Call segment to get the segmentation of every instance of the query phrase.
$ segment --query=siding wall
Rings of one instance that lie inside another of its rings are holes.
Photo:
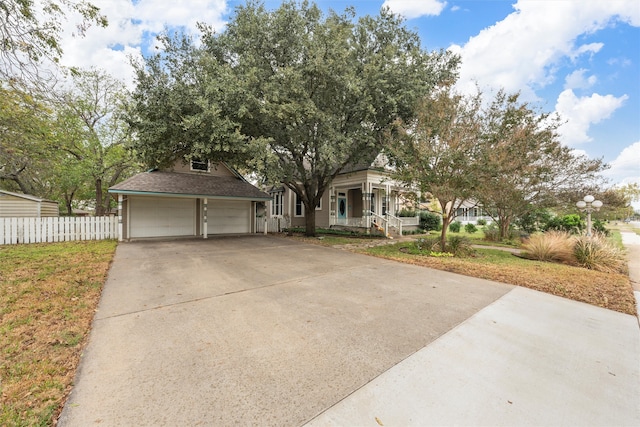
[[[5,194],[0,194],[0,217],[55,217],[59,216],[58,206],[56,202],[45,201],[39,202]]]

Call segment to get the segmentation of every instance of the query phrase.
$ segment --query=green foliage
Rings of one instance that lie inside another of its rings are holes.
[[[419,227],[424,231],[435,231],[440,230],[441,224],[441,219],[440,215],[430,212],[421,211],[419,215],[420,219],[419,220]]]
[[[487,225],[487,221],[483,218],[480,218],[476,221],[478,226],[485,226]]]
[[[58,63],[62,54],[60,40],[63,30],[63,22],[69,18],[65,15],[65,11],[78,13],[82,18],[76,25],[76,34],[82,36],[88,27],[94,24],[105,28],[108,23],[106,17],[100,14],[99,8],[89,2],[72,0],[52,0],[35,2],[31,0],[2,0],[0,4],[0,63],[0,79],[6,82],[18,83],[24,86],[36,86],[44,79],[53,77],[39,70],[39,65],[43,59],[47,58],[54,64]]]
[[[539,209],[537,210],[529,211],[519,216],[514,222],[517,227],[521,229],[530,234],[534,233],[543,229],[545,225],[550,221],[552,217],[549,211],[545,209]]]
[[[467,233],[472,234],[476,233],[478,230],[475,224],[471,223],[467,223],[464,228]]]
[[[558,216],[550,218],[544,226],[544,231],[554,230],[561,231],[565,231],[572,234],[578,234],[585,229],[585,224],[581,219],[580,215],[576,214],[568,214],[570,215]]]
[[[610,232],[602,221],[598,219],[594,219],[592,223],[593,230],[605,236],[609,236]]]
[[[482,137],[478,138],[482,166],[479,179],[482,184],[478,189],[476,197],[499,224],[501,238],[506,238],[513,220],[523,217],[533,210],[556,206],[562,200],[566,200],[565,193],[570,190],[598,184],[599,174],[605,167],[601,159],[593,160],[585,156],[576,155],[569,147],[561,144],[557,130],[561,123],[561,118],[537,111],[525,102],[520,101],[520,94],[510,94],[500,91],[484,113]]]
[[[415,217],[417,214],[415,210],[411,209],[403,208],[397,214],[398,217]]]
[[[131,119],[139,137],[137,149],[147,163],[168,164],[177,158],[195,155],[242,165],[254,170],[268,182],[281,182],[298,195],[304,204],[307,235],[315,234],[315,207],[332,179],[345,167],[374,159],[384,147],[385,141],[382,137],[395,120],[411,120],[416,102],[426,96],[441,82],[454,80],[458,59],[445,51],[429,53],[423,50],[418,35],[405,26],[402,19],[385,9],[377,16],[356,19],[351,8],[341,14],[330,12],[326,17],[314,3],[285,1],[275,10],[267,11],[261,3],[251,2],[237,7],[224,32],[216,33],[211,27],[201,26],[203,34],[199,46],[187,37],[164,35],[162,51],[139,64]]]
[[[459,221],[453,221],[449,226],[449,230],[454,233],[459,233],[461,229],[462,223]]]
[[[457,257],[472,256],[475,252],[470,239],[463,236],[453,235],[448,238],[447,244],[446,251],[451,253]]]
[[[483,228],[484,236],[484,240],[492,242],[498,242],[501,240],[500,236],[500,232],[498,228],[495,224],[496,223],[492,223]]]

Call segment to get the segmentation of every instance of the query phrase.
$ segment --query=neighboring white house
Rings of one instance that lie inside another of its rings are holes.
[[[345,169],[333,180],[323,195],[320,203],[316,208],[315,221],[317,227],[327,228],[334,227],[347,227],[368,230],[372,227],[382,227],[386,225],[398,229],[404,220],[404,228],[418,226],[417,218],[395,218],[405,200],[403,194],[410,192],[401,183],[392,179],[384,157],[380,154],[374,161],[368,162]],[[285,186],[278,186],[269,190],[271,201],[267,216],[283,218],[288,223],[284,226],[305,227],[304,205],[295,193]]]
[[[171,168],[164,170],[154,170],[136,175],[110,188],[109,192],[118,195],[118,208],[121,240],[154,237],[199,236],[205,238],[209,235],[247,233],[255,232],[255,220],[256,204],[270,200],[270,196],[249,183],[235,170],[223,163],[215,163],[194,161],[188,162],[177,161]]]
[[[493,219],[483,211],[482,205],[472,200],[466,201],[466,199],[456,211],[456,216],[455,220],[460,222],[463,224],[469,224],[467,223],[477,224],[477,220],[483,220],[487,223],[493,222]]]
[[[29,195],[0,190],[0,217],[59,217],[59,208],[57,202]]]

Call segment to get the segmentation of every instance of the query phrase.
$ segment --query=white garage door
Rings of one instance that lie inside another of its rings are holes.
[[[250,225],[251,201],[237,201],[209,200],[208,205],[208,234],[246,233],[250,233]]]
[[[196,199],[170,198],[137,197],[130,198],[130,233],[132,238],[143,237],[184,236],[190,236],[195,234],[195,217]]]

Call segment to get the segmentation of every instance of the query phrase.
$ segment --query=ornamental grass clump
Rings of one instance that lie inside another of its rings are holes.
[[[615,246],[603,235],[598,233],[593,236],[582,236],[575,238],[573,253],[576,262],[579,266],[593,270],[609,273],[616,273],[623,272],[626,264],[623,252]]]
[[[573,253],[574,247],[574,240],[568,232],[558,231],[550,231],[543,234],[532,235],[522,246],[526,257],[531,259],[543,261],[550,261],[572,263],[574,257]]]

